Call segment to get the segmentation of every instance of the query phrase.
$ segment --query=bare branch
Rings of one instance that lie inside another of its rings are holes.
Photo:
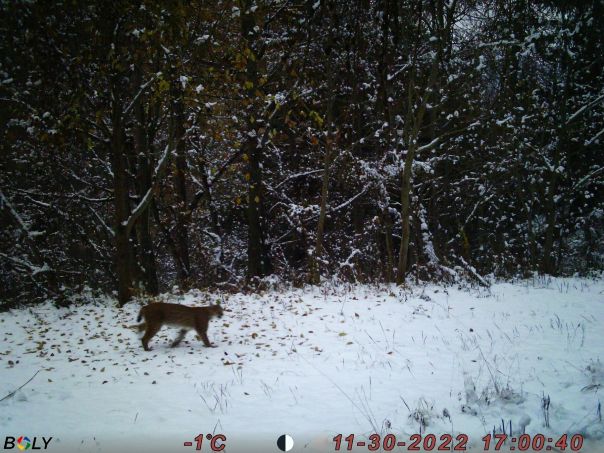
[[[164,152],[157,165],[153,174],[151,186],[147,191],[128,219],[122,223],[122,226],[126,227],[128,233],[134,225],[136,221],[149,205],[153,198],[153,194],[163,177],[163,174],[169,160],[169,158],[173,151],[168,143],[165,148]]]
[[[36,376],[41,370],[38,370],[31,378],[18,388],[15,390],[11,392],[1,399],[0,398],[0,402],[5,400],[15,395],[17,391],[18,391],[21,389],[35,378]]]

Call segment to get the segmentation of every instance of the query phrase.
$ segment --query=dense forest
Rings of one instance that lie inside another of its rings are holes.
[[[277,279],[297,285],[316,284],[327,278],[364,282],[451,281],[463,276],[484,283],[484,276],[507,278],[534,274],[585,274],[604,267],[604,1],[454,0],[208,0],[58,1],[13,0],[0,3],[0,299],[5,306],[67,297],[86,288],[116,294],[121,305],[140,293],[156,294],[174,286],[239,288]]]

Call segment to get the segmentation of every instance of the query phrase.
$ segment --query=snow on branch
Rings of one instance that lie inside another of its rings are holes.
[[[142,213],[143,213],[153,199],[153,194],[162,178],[165,169],[169,160],[169,157],[173,151],[168,143],[165,148],[162,156],[158,162],[153,174],[151,186],[147,191],[139,203],[126,221],[122,222],[122,226],[126,227],[127,231],[130,231],[133,226]]]
[[[144,92],[148,86],[160,76],[161,76],[161,72],[156,73],[151,79],[142,85],[141,86],[139,90],[130,103],[123,112],[123,115],[125,115],[129,113],[129,112],[133,107],[136,103],[139,98]]]
[[[491,200],[494,196],[494,194],[491,194],[485,198],[478,200],[473,209],[469,215],[466,219],[462,226],[462,228],[466,226],[470,221],[473,217],[477,210],[479,206],[486,203]]]
[[[23,259],[16,257],[12,257],[1,252],[0,253],[0,257],[10,261],[18,267],[25,269],[30,272],[32,276],[42,273],[48,273],[53,271],[46,263],[41,267],[35,265]]]
[[[353,202],[358,198],[365,194],[368,190],[370,186],[371,185],[367,185],[363,190],[348,200],[344,202],[338,206],[330,210],[330,212],[334,212],[339,210],[349,205]]]
[[[592,101],[587,104],[583,106],[570,116],[567,120],[565,124],[567,125],[569,124],[580,116],[585,112],[590,109],[594,106],[601,101],[604,101],[604,94],[602,94]]]
[[[20,227],[27,235],[31,239],[36,234],[31,232],[30,232],[29,228],[9,201],[5,196],[1,190],[0,193],[0,208],[5,206],[8,211],[18,224]]]
[[[593,171],[579,180],[572,188],[573,191],[576,190],[582,186],[588,181],[595,176],[604,171],[604,167],[601,167]]]
[[[466,262],[463,258],[464,257],[458,257],[458,258],[461,262],[463,266],[479,283],[481,285],[488,288],[490,287],[490,285],[483,277],[479,275],[475,268]]]
[[[88,206],[89,209],[99,222],[106,230],[111,237],[115,237],[115,231],[110,227],[109,227],[99,214],[98,215],[97,210],[96,210],[90,206]]]
[[[298,173],[289,176],[282,181],[273,188],[277,189],[291,180],[300,177],[307,176],[312,174],[319,173],[323,171],[322,169],[318,169],[320,170],[315,170]]]
[[[432,236],[430,232],[426,218],[424,206],[420,203],[419,205],[418,216],[421,223],[420,228],[421,228],[423,244],[424,244],[424,252],[428,259],[430,264],[437,267],[440,265],[440,260],[436,254],[432,240]]]
[[[354,268],[354,263],[350,262],[356,255],[361,254],[362,254],[361,251],[355,248],[352,252],[344,262],[339,263],[340,268],[348,267],[352,269]]]
[[[604,128],[598,132],[595,136],[585,143],[585,145],[590,145],[595,142],[598,138],[604,134]]]
[[[446,135],[448,135],[449,134],[444,134],[434,139],[430,142],[429,143],[418,147],[417,150],[419,152],[432,148],[435,145]]]

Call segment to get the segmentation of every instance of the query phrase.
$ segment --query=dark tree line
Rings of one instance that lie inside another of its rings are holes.
[[[0,4],[0,299],[6,303],[58,299],[85,287],[116,292],[121,305],[140,292],[155,294],[166,288],[242,284],[273,275],[295,284],[316,283],[329,276],[358,281],[404,282],[410,277],[447,281],[465,275],[525,276],[536,271],[549,274],[585,273],[603,267],[604,181],[604,1],[574,2],[507,0],[312,0],[17,1]]]

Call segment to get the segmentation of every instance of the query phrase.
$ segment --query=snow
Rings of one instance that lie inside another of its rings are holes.
[[[147,451],[188,451],[182,446],[200,433],[223,433],[226,437],[227,451],[276,451],[275,442],[282,433],[293,436],[296,451],[334,451],[333,436],[354,433],[358,441],[374,433],[392,433],[407,441],[412,433],[467,434],[474,451],[482,451],[482,436],[511,422],[513,432],[541,433],[556,438],[564,433],[585,435],[584,452],[604,449],[604,426],[598,418],[599,391],[604,380],[603,350],[604,338],[604,279],[537,278],[527,281],[494,284],[488,289],[419,284],[405,289],[396,286],[331,284],[319,287],[232,295],[194,291],[181,295],[163,295],[164,300],[200,306],[222,299],[226,316],[211,322],[208,335],[217,348],[205,348],[191,332],[179,348],[168,348],[178,330],[165,328],[151,342],[152,352],[144,352],[133,327],[139,306],[134,302],[119,310],[112,299],[83,296],[86,304],[57,309],[50,304],[0,313],[0,399],[14,391],[39,371],[34,379],[0,404],[0,424],[6,434],[53,437],[54,451],[129,451],[133,444]],[[550,396],[550,428],[545,427],[541,398]]]
[[[181,83],[183,89],[185,89],[187,84],[189,80],[189,77],[182,75],[179,78],[179,80]]]

